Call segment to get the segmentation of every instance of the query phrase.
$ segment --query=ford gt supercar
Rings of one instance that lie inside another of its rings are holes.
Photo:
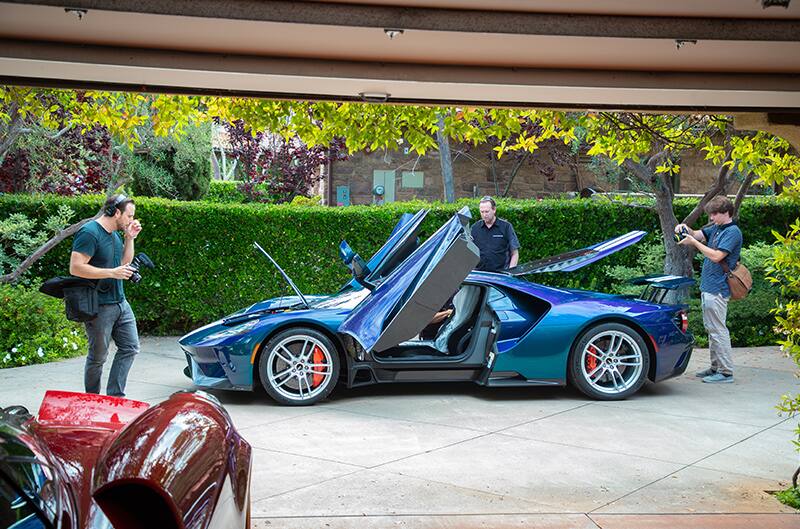
[[[0,527],[15,529],[242,529],[249,526],[251,447],[236,432],[227,413],[213,396],[200,392],[178,392],[157,406],[117,397],[48,390],[36,418],[20,405],[0,409]]]
[[[278,269],[296,295],[262,301],[182,337],[179,342],[187,357],[185,372],[200,387],[251,391],[260,384],[279,404],[308,405],[325,398],[339,382],[349,387],[388,382],[472,381],[485,386],[561,386],[570,382],[588,397],[604,400],[624,399],[637,391],[648,379],[655,382],[683,373],[692,352],[693,337],[687,330],[685,307],[662,303],[668,290],[683,287],[694,280],[675,276],[646,277],[637,281],[646,288],[641,299],[570,289],[543,286],[523,279],[527,274],[575,270],[639,241],[646,233],[635,231],[590,247],[521,265],[502,273],[473,272],[480,255],[470,237],[468,208],[462,209],[421,245],[417,234],[427,211],[404,215],[383,247],[366,263],[343,241],[339,249],[342,259],[354,278],[334,295],[305,296],[265,250],[255,245]]]

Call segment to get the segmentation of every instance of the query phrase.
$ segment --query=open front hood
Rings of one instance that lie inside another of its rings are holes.
[[[254,247],[264,254],[266,257],[276,268],[286,282],[294,291],[297,295],[305,309],[309,307],[307,300],[299,289],[291,279],[285,272],[277,263],[258,243],[254,241]]]
[[[569,252],[522,264],[508,270],[507,273],[514,276],[521,276],[529,274],[560,271],[567,272],[579,269],[638,242],[648,232],[642,231],[632,231],[625,234],[582,249]]]
[[[434,315],[456,291],[463,280],[479,261],[479,251],[472,241],[469,230],[470,210],[465,207],[455,215],[423,244],[404,260],[356,307],[339,327],[339,331],[354,337],[366,351],[383,351],[413,337],[428,324]],[[409,233],[407,225],[402,231]]]

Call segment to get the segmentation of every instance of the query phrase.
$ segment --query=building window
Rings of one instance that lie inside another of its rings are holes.
[[[420,171],[402,171],[402,187],[405,188],[420,189],[424,188],[424,173]]]

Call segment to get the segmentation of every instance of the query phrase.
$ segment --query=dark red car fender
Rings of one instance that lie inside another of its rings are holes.
[[[233,429],[229,416],[213,397],[200,393],[177,393],[168,400],[145,411],[121,430],[99,455],[92,486],[92,495],[116,529],[171,528],[207,528],[212,521],[220,527],[240,527],[247,511],[247,482],[251,461],[251,448]],[[226,516],[213,515],[218,505],[226,505]],[[229,509],[232,502],[237,509]]]

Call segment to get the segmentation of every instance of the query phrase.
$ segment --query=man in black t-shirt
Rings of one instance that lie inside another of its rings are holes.
[[[480,261],[476,269],[480,271],[498,272],[506,269],[515,267],[518,263],[520,245],[512,225],[507,221],[496,217],[496,204],[493,198],[485,195],[481,200],[479,205],[481,220],[472,225],[471,232],[473,240],[480,250]]]
[[[85,322],[89,348],[84,371],[85,392],[90,393],[100,393],[102,369],[108,354],[110,341],[114,340],[117,348],[108,378],[107,395],[123,397],[128,374],[135,356],[139,351],[139,340],[135,316],[126,299],[122,282],[130,278],[134,270],[129,266],[134,256],[134,241],[142,229],[141,224],[135,218],[135,203],[123,194],[109,197],[103,207],[103,215],[83,226],[74,237],[70,262],[70,272],[73,276],[98,280],[98,314],[93,320]],[[119,231],[124,232],[124,240],[119,236]]]

